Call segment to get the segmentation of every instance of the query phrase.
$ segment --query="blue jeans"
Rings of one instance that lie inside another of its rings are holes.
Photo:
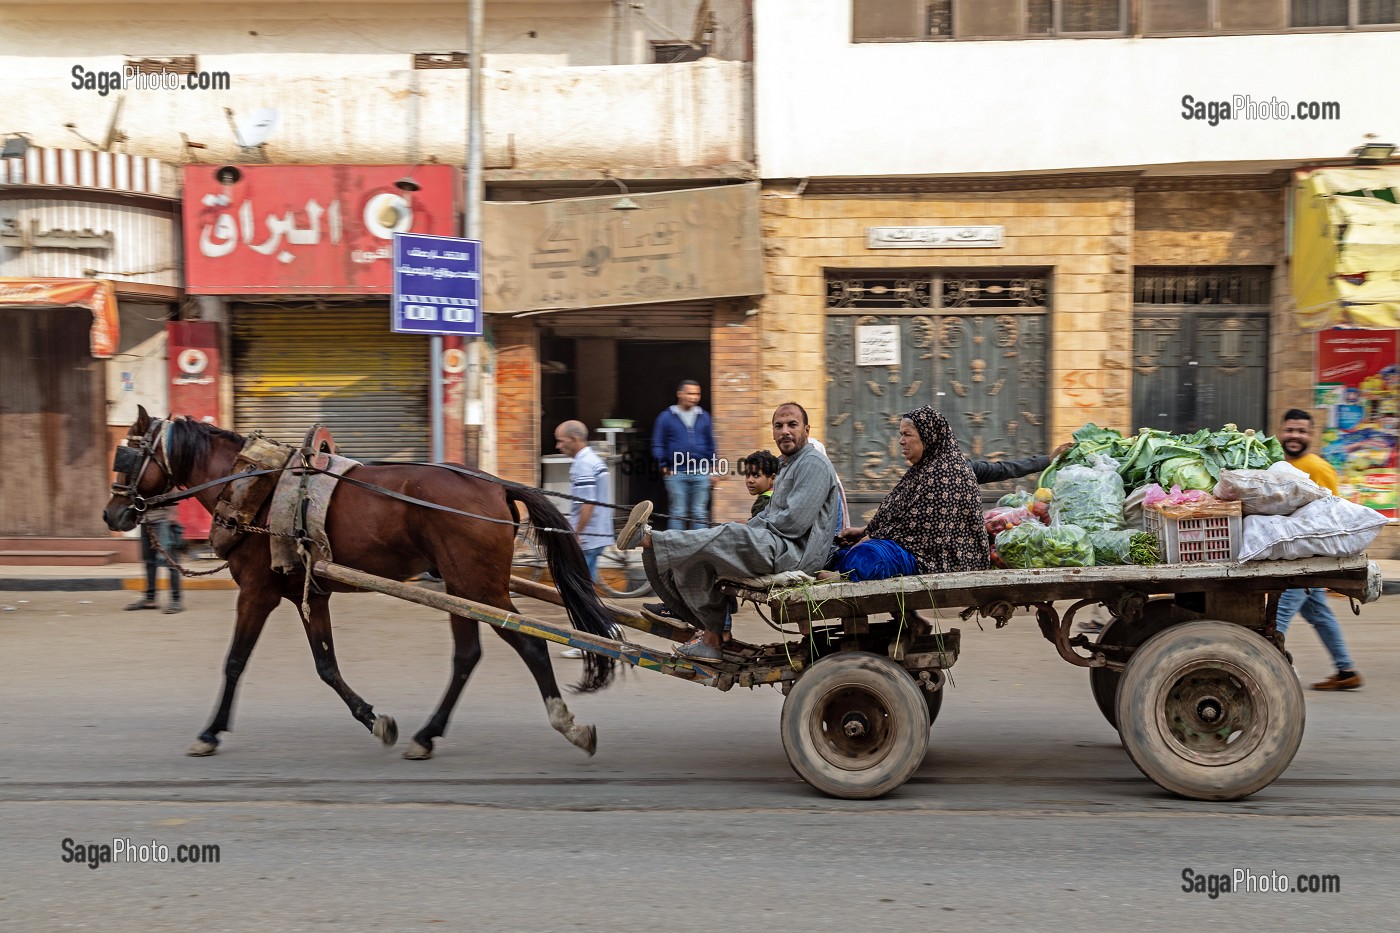
[[[1292,619],[1301,610],[1303,618],[1313,626],[1330,655],[1339,672],[1353,670],[1353,662],[1347,651],[1339,623],[1327,602],[1326,590],[1322,588],[1294,588],[1281,593],[1276,621],[1276,629],[1281,634],[1285,634]]]
[[[590,577],[595,583],[599,581],[598,568],[597,570],[599,558],[605,549],[605,547],[598,547],[596,548],[584,548],[583,552]]]
[[[668,498],[669,530],[679,530],[706,527],[711,489],[711,477],[703,474],[671,474],[663,477]]]

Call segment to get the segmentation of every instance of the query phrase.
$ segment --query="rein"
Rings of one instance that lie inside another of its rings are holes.
[[[149,498],[133,496],[133,507],[140,511],[159,508],[191,497],[204,490],[238,480],[262,475],[279,474],[290,470],[299,474],[318,474],[331,476],[339,482],[345,482],[385,496],[419,506],[497,524],[514,526],[518,523],[511,519],[501,519],[457,509],[390,490],[340,474],[310,466],[299,465],[243,472],[222,477],[177,492],[171,491]],[[463,471],[480,478],[491,479],[500,484],[528,490],[533,487]],[[556,533],[573,534],[573,528],[559,528],[536,527],[535,531]],[[402,464],[407,465],[429,465],[425,464]]]
[[[345,482],[385,496],[416,505],[497,524],[517,524],[512,520],[495,518],[457,509],[397,492],[341,474],[335,474],[312,466],[288,466],[279,468],[249,471],[222,477],[179,491],[170,491],[148,498],[132,494],[133,507],[139,512],[159,508],[191,497],[202,491],[240,479],[279,473],[291,470],[309,474],[331,475],[339,482]],[[415,466],[431,466],[496,484],[508,488],[539,492],[548,496],[617,510],[630,509],[631,505],[606,503],[535,487],[456,465],[393,461],[380,462],[376,465]],[[568,534],[574,534],[573,528],[559,528],[537,527],[535,531]],[[654,516],[669,517],[665,513],[655,512]]]
[[[501,519],[457,509],[397,492],[341,474],[318,468],[304,462],[300,465],[247,471],[221,477],[177,491],[173,489],[175,477],[168,463],[172,421],[157,419],[137,445],[142,459],[141,467],[128,475],[132,478],[128,484],[113,484],[112,492],[128,496],[136,513],[142,513],[190,498],[205,490],[248,478],[294,471],[301,475],[324,475],[409,504],[496,524],[518,526],[514,519]],[[534,487],[454,464],[407,461],[378,461],[375,465],[435,467],[511,489],[536,492],[567,501],[574,501],[615,510],[630,509],[631,505],[607,503]],[[168,484],[166,491],[151,497],[143,497],[136,490],[136,482],[152,461],[164,473]],[[534,527],[536,532],[574,535],[573,528]],[[656,517],[671,518],[665,513],[656,512]],[[248,527],[241,530],[251,531],[256,529]]]

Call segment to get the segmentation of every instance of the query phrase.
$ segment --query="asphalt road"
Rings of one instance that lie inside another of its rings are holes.
[[[274,615],[244,679],[232,732],[214,758],[187,759],[182,752],[207,721],[216,698],[232,622],[233,592],[190,592],[183,615],[121,612],[129,593],[0,593],[0,715],[0,929],[404,930],[437,924],[475,930],[786,928],[1001,929],[1071,930],[1124,928],[1388,929],[1400,907],[1395,866],[1400,860],[1399,602],[1384,599],[1343,622],[1368,686],[1352,694],[1308,693],[1308,732],[1295,763],[1279,781],[1245,802],[1214,804],[1174,799],[1140,776],[1091,701],[1085,672],[1060,661],[1024,616],[1000,631],[962,623],[964,648],[923,769],[904,787],[878,802],[837,801],[817,795],[789,770],[776,732],[782,697],[774,689],[718,691],[635,671],[603,694],[567,697],[579,720],[599,726],[598,755],[590,759],[551,729],[533,682],[512,651],[488,633],[485,655],[433,760],[409,763],[378,744],[316,677],[299,623],[289,606]],[[375,595],[337,597],[337,648],[347,681],[411,736],[431,710],[447,680],[449,639],[439,613]],[[1336,876],[1337,893],[1211,893],[1182,891],[1184,870],[1200,874]],[[84,863],[85,846],[119,839],[139,844],[219,846],[218,863]],[[1301,619],[1290,644],[1305,682],[1329,674],[1327,657]],[[741,619],[740,637],[762,636],[752,616]],[[578,665],[556,661],[562,679]]]

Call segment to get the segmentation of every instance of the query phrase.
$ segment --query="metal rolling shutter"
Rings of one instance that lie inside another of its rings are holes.
[[[319,422],[329,426],[343,454],[354,459],[429,460],[430,454],[429,379],[429,343],[423,336],[391,334],[388,308],[365,309],[289,307],[235,309],[232,328],[236,431],[260,430],[273,439],[298,444],[311,424]]]

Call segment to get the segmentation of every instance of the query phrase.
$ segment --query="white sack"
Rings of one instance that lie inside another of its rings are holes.
[[[1278,461],[1270,466],[1267,470],[1267,472],[1277,473],[1306,479],[1311,482],[1313,481],[1307,473],[1286,461]]]
[[[1229,501],[1241,501],[1244,515],[1290,515],[1307,504],[1330,496],[1329,491],[1318,485],[1300,471],[1290,468],[1294,474],[1268,470],[1222,470],[1215,492],[1216,497]]]
[[[1375,511],[1334,496],[1329,496],[1304,506],[1290,516],[1252,515],[1243,518],[1243,539],[1238,560],[1291,560],[1317,556],[1343,557],[1361,553],[1379,534],[1381,529],[1389,520]]]

